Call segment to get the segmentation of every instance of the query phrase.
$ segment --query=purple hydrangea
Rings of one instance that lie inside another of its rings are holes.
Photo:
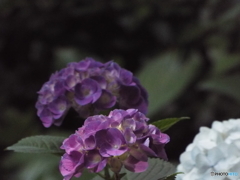
[[[59,168],[65,180],[69,180],[74,176],[79,177],[84,169],[87,169],[92,172],[100,172],[108,164],[111,170],[115,173],[119,173],[123,166],[128,170],[134,172],[144,172],[148,167],[148,157],[163,158],[161,159],[168,160],[164,148],[165,144],[169,142],[169,137],[167,134],[161,133],[159,129],[153,125],[148,125],[146,121],[150,120],[142,113],[135,109],[129,109],[127,110],[112,110],[108,116],[100,115],[91,116],[86,119],[83,126],[77,130],[75,134],[72,134],[69,138],[65,139],[60,149],[65,149],[65,153],[62,157]]]
[[[123,109],[134,108],[138,109],[141,113],[146,113],[148,104],[146,91],[140,84],[137,78],[129,71],[120,67],[118,64],[112,61],[105,63],[98,62],[91,58],[87,58],[77,63],[77,62],[70,63],[67,67],[52,75],[49,81],[44,84],[38,93],[39,95],[37,103],[36,102],[37,113],[45,127],[50,127],[52,124],[57,125],[61,125],[63,118],[71,107],[77,111],[81,117],[85,118],[98,113],[102,110],[110,109],[114,107]]]

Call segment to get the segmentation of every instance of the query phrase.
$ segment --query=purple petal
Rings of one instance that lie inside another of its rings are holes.
[[[52,115],[50,111],[48,109],[44,108],[40,114],[40,118],[42,122],[45,127],[50,127],[52,125],[53,121]]]
[[[147,161],[148,159],[147,155],[141,150],[141,149],[131,148],[130,153],[133,157],[140,161]]]
[[[87,150],[91,150],[95,148],[96,147],[96,143],[95,139],[93,135],[90,136],[84,140],[85,148]]]
[[[130,171],[138,173],[139,172],[145,172],[143,171],[147,170],[148,166],[148,162],[146,161],[140,161],[135,158],[134,157],[130,155],[123,163],[125,168]]]
[[[141,94],[141,95],[143,98],[146,104],[148,104],[148,94],[145,88],[140,84],[139,80],[135,77],[133,77],[133,82],[135,82],[140,90]],[[146,114],[145,112],[144,114]]]
[[[65,149],[65,151],[69,154],[73,151],[80,151],[78,150],[83,149],[83,144],[82,140],[76,135],[74,134],[72,135],[68,138],[64,140],[62,146],[59,148],[64,149]]]
[[[88,68],[94,68],[101,67],[103,64],[100,62],[95,61],[93,58],[87,57],[89,58],[86,58],[78,63],[77,62],[75,66],[73,66],[77,69],[75,70],[82,71],[86,71],[90,69]]]
[[[117,72],[121,70],[121,67],[116,63],[112,61],[109,61],[105,63],[106,70],[113,70],[117,71]]]
[[[65,81],[64,86],[67,90],[70,90],[74,88],[78,82],[77,78],[75,77],[77,76],[71,75],[70,76],[69,75]]]
[[[110,129],[103,131],[103,130],[96,133],[96,137],[95,135],[98,145],[100,154],[104,157],[115,156],[116,156],[120,155],[124,153],[128,150],[128,146],[127,148],[126,143],[122,133],[117,129],[115,128],[110,128]]]
[[[60,162],[59,169],[61,173],[64,177],[67,180],[74,176],[75,175],[79,176],[83,167],[84,160],[84,156],[80,152],[74,151],[69,154],[71,155],[65,153],[62,157]]]
[[[126,108],[126,109],[129,108],[133,108],[137,105],[139,105],[141,100],[141,96],[139,88],[136,86],[128,86],[122,85],[119,92],[120,96],[120,106]]]
[[[55,83],[54,90],[54,95],[58,97],[59,96],[64,94],[65,92],[64,81],[63,80],[59,80]]]
[[[63,113],[58,115],[54,115],[53,113],[54,120],[55,119],[53,124],[57,126],[59,126],[63,123],[62,122],[64,119],[66,115],[68,110],[70,107],[68,107],[66,111]]]
[[[84,124],[86,128],[85,127],[86,131],[93,131],[95,132],[100,130],[109,128],[110,123],[109,119],[105,116],[101,115],[95,115],[97,116],[93,116],[89,117],[86,119]]]
[[[48,109],[53,113],[57,115],[60,114],[62,115],[67,108],[68,104],[65,98],[63,97],[59,97],[59,98],[54,100],[54,101],[49,104]]]
[[[59,73],[57,72],[54,73],[50,75],[52,76],[50,76],[49,81],[53,81],[57,79],[59,75]]]
[[[37,110],[37,114],[40,118],[40,114],[41,114],[43,110],[46,106],[42,104],[38,101],[37,101],[35,105],[35,106]]]
[[[140,111],[136,112],[133,116],[133,119],[137,121],[139,120],[147,122],[149,119],[150,118],[148,118]]]
[[[135,104],[134,107],[135,108],[139,110],[141,112],[145,114],[147,114],[148,104],[145,100],[141,97],[139,101],[137,101],[139,102]]]
[[[105,158],[103,158],[101,162],[99,162],[97,166],[94,168],[93,167],[93,172],[98,172],[102,171],[105,167],[107,163],[107,159]]]
[[[68,67],[65,68],[60,70],[55,78],[56,79],[52,79],[55,80],[60,78],[64,79],[70,75],[74,75],[74,68],[75,70],[74,65],[78,63],[70,63],[69,62]]]
[[[96,116],[91,116],[86,119],[84,123],[84,125],[87,125],[92,123],[99,122],[97,123],[105,122],[109,121],[109,118],[107,116],[101,115],[94,115]]]
[[[86,58],[87,59],[80,61],[78,64],[77,62],[75,66],[76,70],[83,71],[87,70],[91,63],[91,60]]]
[[[92,58],[91,57],[88,57],[84,59],[91,62],[90,63],[89,68],[91,68],[102,67],[103,65],[103,63],[96,61]]]
[[[99,85],[101,89],[106,89],[107,85],[107,83],[106,79],[102,76],[91,76],[91,79],[96,80],[94,81],[98,82]]]
[[[133,129],[127,128],[126,129],[124,133],[124,136],[127,143],[132,144],[136,142],[136,137],[132,130]]]
[[[148,96],[146,91],[140,84],[137,78],[133,77],[133,82],[135,82],[135,86],[134,84],[130,85],[121,85],[119,93],[120,95],[119,103],[120,107],[121,108],[125,109],[132,108],[138,109],[139,111],[145,114],[146,114],[148,106]]]
[[[77,84],[75,87],[75,98],[76,102],[80,105],[85,105],[87,104],[96,102],[101,95],[102,91],[100,87],[96,81],[88,78],[88,79],[83,80],[82,83]]]
[[[44,105],[49,103],[53,101],[54,97],[54,93],[48,89],[47,89],[45,90],[41,93],[41,94],[38,99],[39,102]]]
[[[86,157],[85,167],[88,169],[94,168],[95,167],[102,161],[102,157],[101,156],[97,150],[91,150],[93,151],[88,151],[88,152],[85,157]]]
[[[155,144],[150,144],[150,148],[158,155],[156,156],[162,159],[167,160],[168,160],[164,147],[164,144],[157,145]]]
[[[98,147],[102,145],[104,142],[105,144],[107,133],[107,129],[102,129],[104,130],[100,130],[96,132],[95,136],[96,142]]]
[[[133,74],[129,71],[125,69],[121,69],[120,74],[120,80],[122,84],[127,85],[131,84],[132,82]]]
[[[128,116],[132,116],[138,112],[138,110],[136,109],[127,109],[126,112],[130,115]]]
[[[124,137],[121,131],[115,128],[110,128],[109,130],[108,128],[107,135],[107,142],[109,142],[111,144],[115,144],[115,142],[118,142],[118,138],[122,144],[125,144],[126,142]]]
[[[128,119],[124,119],[122,123],[122,127],[123,129],[130,128],[131,130],[135,130],[136,128],[136,121],[134,119],[130,118]]]
[[[145,152],[145,155],[146,153],[148,157],[158,157],[158,156],[152,149],[147,146],[143,144],[139,144],[139,148],[143,151]]]
[[[127,147],[123,147],[115,145],[109,144],[110,143],[106,143],[102,144],[102,145],[99,150],[99,152],[103,157],[118,156],[119,156],[125,153],[128,149]]]
[[[99,99],[98,99],[94,105],[95,105],[95,107],[101,110],[106,109],[113,107],[116,103],[116,96],[114,96],[109,92],[105,90],[102,90],[102,94]]]
[[[153,143],[156,144],[165,144],[169,142],[170,140],[170,138],[167,134],[163,133],[159,134],[161,135],[157,135],[153,134],[151,135],[153,139]]]
[[[120,123],[123,119],[126,114],[125,112],[124,114],[122,110],[114,110],[110,112],[108,117],[112,119],[114,121],[116,121]]]

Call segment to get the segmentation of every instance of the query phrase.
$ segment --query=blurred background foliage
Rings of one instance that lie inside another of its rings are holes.
[[[123,67],[133,72],[138,77],[149,93],[149,111],[148,116],[154,121],[162,118],[187,116],[192,118],[179,123],[166,132],[171,136],[171,141],[166,147],[170,162],[178,163],[179,157],[198,131],[200,126],[210,126],[213,120],[223,120],[231,118],[240,118],[240,2],[236,0],[170,0],[166,1],[150,0],[100,0],[90,0],[86,1],[76,0],[0,0],[0,79],[1,83],[0,110],[0,137],[1,159],[0,166],[2,173],[0,179],[37,180],[56,180],[62,178],[57,169],[59,157],[52,155],[31,155],[3,151],[6,147],[27,136],[41,134],[68,135],[78,128],[73,124],[77,114],[69,112],[68,119],[60,128],[53,127],[45,129],[36,115],[34,107],[37,97],[36,93],[53,72],[65,66],[69,62],[78,61],[86,57],[92,57],[103,62],[114,60]]]

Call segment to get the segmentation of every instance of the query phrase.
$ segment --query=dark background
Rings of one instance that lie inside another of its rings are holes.
[[[1,0],[0,5],[0,100],[0,144],[1,152],[0,157],[1,179],[48,180],[62,179],[57,169],[58,157],[45,155],[32,155],[9,152],[3,150],[24,137],[40,134],[69,135],[77,129],[74,125],[75,114],[71,112],[68,116],[69,121],[59,128],[53,127],[45,130],[37,116],[34,106],[37,99],[37,92],[52,73],[66,66],[67,62],[78,61],[87,57],[91,57],[103,62],[114,60],[123,67],[133,72],[140,80],[149,93],[149,111],[148,115],[152,121],[164,118],[188,116],[191,120],[183,120],[166,132],[170,135],[171,141],[166,147],[170,162],[178,164],[179,156],[193,139],[200,126],[210,126],[213,120],[223,120],[240,117],[240,4],[238,0],[170,0],[166,1],[150,0],[100,0],[90,0],[86,1],[74,0]]]

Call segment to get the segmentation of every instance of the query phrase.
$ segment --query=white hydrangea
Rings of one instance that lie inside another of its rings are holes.
[[[240,179],[240,119],[229,119],[231,120],[221,122],[217,121],[214,121],[211,129],[206,127],[201,127],[199,133],[195,137],[192,144],[188,145],[185,152],[181,154],[180,159],[180,164],[177,168],[177,172],[183,172],[184,174],[178,174],[176,180],[221,180],[233,180]],[[219,173],[224,172],[237,172],[239,176],[211,176],[211,172],[215,172]]]

